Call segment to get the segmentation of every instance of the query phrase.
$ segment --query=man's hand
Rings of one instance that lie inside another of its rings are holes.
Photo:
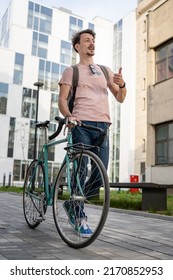
[[[122,67],[120,67],[118,73],[115,73],[113,77],[113,83],[117,84],[118,86],[123,87],[124,83],[124,81],[122,77]]]
[[[76,123],[80,124],[80,120],[78,118],[74,117],[72,115],[67,117],[68,119],[68,125],[67,123],[68,128],[72,128]]]

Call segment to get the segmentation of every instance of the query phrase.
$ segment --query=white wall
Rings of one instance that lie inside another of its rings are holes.
[[[11,117],[15,117],[17,118],[21,116],[21,112],[22,96],[22,87],[20,85],[16,85],[12,84],[14,85],[9,85],[8,99],[7,106],[7,115],[9,115]]]
[[[38,89],[33,84],[38,81],[38,74],[39,62],[37,57],[29,55],[25,55],[24,64],[23,81],[23,85],[28,88]],[[32,42],[28,43],[31,44],[31,43]]]
[[[102,64],[111,68],[112,68],[112,56],[113,42],[112,38],[113,30],[113,23],[105,20],[99,17],[95,17],[93,21],[94,21],[95,27],[96,36],[95,45],[96,49],[95,50],[95,54],[94,59],[95,63]]]
[[[9,175],[12,174],[13,168],[13,159],[11,158],[0,158],[0,185],[2,185],[3,181],[3,177],[5,174],[6,180],[5,182],[7,186],[8,183]]]
[[[135,142],[135,99],[136,93],[135,89],[136,69],[136,46],[135,44],[136,40],[135,36],[136,28],[136,16],[134,11],[129,12],[123,19],[122,55],[122,68],[123,77],[126,83],[127,93],[126,99],[122,105],[121,103],[121,108],[120,131],[120,171],[119,182],[130,182],[130,175],[134,175],[134,164]]]
[[[171,166],[148,166],[150,167],[146,167],[146,182],[150,182],[160,184],[169,184],[173,185],[173,167]]]
[[[6,49],[0,48],[0,82],[6,83],[8,84],[12,84],[13,80],[14,62],[14,52],[10,50]]]

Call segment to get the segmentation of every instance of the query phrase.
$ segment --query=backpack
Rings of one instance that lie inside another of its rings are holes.
[[[68,107],[71,114],[74,106],[74,102],[76,93],[76,90],[78,85],[79,75],[79,71],[77,66],[76,65],[72,65],[73,71],[72,86],[67,99]],[[109,76],[107,68],[105,66],[101,65],[98,64],[98,65],[101,69],[107,81],[108,84],[108,82]]]

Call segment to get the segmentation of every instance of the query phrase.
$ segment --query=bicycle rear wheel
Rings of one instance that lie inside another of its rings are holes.
[[[53,215],[58,232],[65,243],[74,248],[82,248],[91,244],[99,235],[105,223],[109,208],[109,199],[110,197],[109,182],[106,170],[101,160],[91,151],[86,150],[82,152],[75,152],[70,158],[69,169],[67,166],[67,162],[64,162],[60,170],[56,180],[56,184],[54,189],[53,208]],[[63,186],[63,194],[59,191]]]
[[[29,227],[33,229],[37,227],[44,219],[44,215],[46,211],[47,207],[45,191],[45,183],[44,168],[42,164],[38,160],[34,160],[29,166],[25,177],[23,192],[23,206],[24,216],[27,223]]]

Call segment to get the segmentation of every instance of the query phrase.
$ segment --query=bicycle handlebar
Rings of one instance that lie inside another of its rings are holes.
[[[60,134],[61,131],[63,126],[66,122],[66,118],[55,117],[55,120],[59,122],[59,124],[57,130],[56,130],[54,134],[53,132],[53,134],[49,136],[49,140],[52,140],[53,139]]]
[[[77,125],[85,128],[88,129],[92,130],[97,131],[100,133],[100,139],[99,144],[102,143],[106,134],[106,133],[103,129],[89,125],[83,124],[85,123],[80,123],[76,121],[71,121],[71,122],[66,119],[68,118],[55,117],[55,120],[58,121],[59,124],[57,129],[50,137],[49,135],[49,140],[51,140],[55,138],[55,137],[59,135],[64,125],[67,124],[67,121],[72,124],[75,125]]]

